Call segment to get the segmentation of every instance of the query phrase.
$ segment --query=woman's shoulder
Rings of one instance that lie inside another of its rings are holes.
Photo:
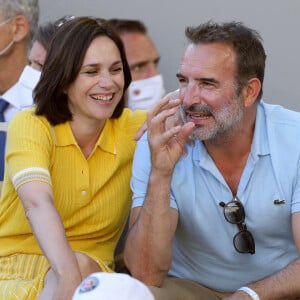
[[[43,116],[39,116],[35,114],[35,110],[34,108],[30,108],[22,111],[17,112],[12,119],[9,124],[9,130],[14,130],[12,129],[19,130],[26,130],[30,131],[31,127],[37,131],[39,127],[40,128],[43,128],[45,130],[50,130],[51,126],[47,119]]]
[[[135,125],[140,126],[145,122],[146,118],[146,114],[147,114],[146,110],[141,110],[131,111],[130,109],[126,108],[125,107],[122,114],[119,118],[119,124],[123,125],[121,126],[126,126],[126,125],[130,126]]]

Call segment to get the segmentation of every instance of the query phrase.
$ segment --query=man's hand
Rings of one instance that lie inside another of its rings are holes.
[[[159,169],[164,173],[169,174],[172,172],[175,165],[185,150],[185,144],[194,126],[195,125],[191,122],[174,126],[170,126],[170,117],[174,117],[178,112],[178,107],[180,104],[180,99],[171,100],[167,95],[162,101],[157,104],[154,108],[148,111],[147,118],[148,136],[149,146],[151,150],[151,154],[152,168]]]

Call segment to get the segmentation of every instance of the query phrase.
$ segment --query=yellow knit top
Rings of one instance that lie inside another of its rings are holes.
[[[86,159],[78,146],[71,130],[69,122],[52,127],[45,117],[35,115],[33,110],[23,111],[17,114],[11,122],[8,130],[5,175],[0,204],[0,256],[5,256],[17,253],[43,254],[33,235],[16,190],[23,184],[30,181],[40,181],[49,183],[53,189],[54,204],[61,216],[70,245],[73,250],[85,253],[101,264],[112,267],[114,250],[125,224],[131,205],[130,179],[132,162],[135,146],[134,136],[146,117],[145,111],[132,112],[126,108],[119,119],[108,119],[90,157]]]

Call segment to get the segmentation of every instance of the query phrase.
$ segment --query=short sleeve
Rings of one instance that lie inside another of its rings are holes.
[[[15,115],[10,124],[8,130],[7,138],[6,161],[6,166],[8,174],[16,189],[23,184],[30,181],[41,181],[51,184],[49,169],[50,167],[50,157],[53,147],[53,143],[51,137],[51,126],[44,117],[37,116],[34,114],[34,110],[20,111]]]
[[[150,151],[148,144],[147,135],[147,131],[138,142],[136,148],[134,156],[131,181],[130,183],[133,194],[133,202],[132,207],[143,206],[144,201],[146,197],[148,185],[149,178],[151,170],[151,166]],[[170,207],[173,208],[178,209],[177,204],[173,195],[172,190],[170,192]],[[160,188],[159,186],[156,188]]]

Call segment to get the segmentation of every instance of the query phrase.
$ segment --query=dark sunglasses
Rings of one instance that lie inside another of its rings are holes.
[[[242,204],[237,197],[233,197],[231,201],[226,204],[223,202],[218,203],[223,208],[224,216],[227,221],[232,224],[236,224],[239,228],[239,232],[233,237],[233,244],[237,252],[242,253],[248,253],[255,254],[255,242],[253,237],[251,233],[247,229],[245,222],[244,224],[245,218],[245,212],[244,208]]]

